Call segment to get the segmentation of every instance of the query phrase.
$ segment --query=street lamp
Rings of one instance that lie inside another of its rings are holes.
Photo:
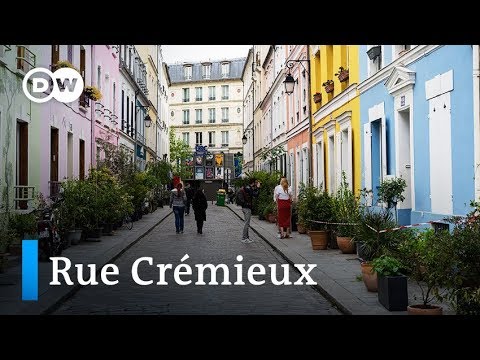
[[[245,134],[244,134],[242,138],[242,141],[243,145],[246,145],[247,141],[247,138]]]
[[[289,95],[293,93],[296,80],[295,82],[295,80],[292,76],[290,72],[287,75],[285,80],[284,81],[286,95],[287,94]]]
[[[150,127],[152,122],[152,121],[149,115],[147,114],[144,119],[145,127]]]

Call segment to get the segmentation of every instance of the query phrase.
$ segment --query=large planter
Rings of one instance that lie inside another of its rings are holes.
[[[397,276],[384,276],[380,275],[378,278],[378,300],[387,310],[392,311],[406,311],[408,304],[407,277],[403,275]]]
[[[113,225],[111,224],[104,224],[103,227],[102,234],[105,235],[109,236],[113,235]]]
[[[298,223],[297,224],[297,229],[298,233],[302,234],[306,234],[307,232],[306,228],[302,225]]]
[[[407,307],[407,311],[409,315],[443,315],[443,311],[442,307],[435,305],[429,305],[426,308],[422,305],[411,305]]]
[[[268,221],[271,223],[276,223],[276,215],[272,214],[268,214]]]
[[[312,249],[315,250],[323,250],[327,249],[329,237],[330,233],[327,231],[309,231],[308,233],[311,239]]]
[[[378,282],[377,273],[373,271],[373,268],[371,264],[364,262],[362,264],[361,262],[362,278],[364,283],[366,287],[369,292],[377,292],[378,288]]]
[[[96,239],[100,238],[102,234],[102,228],[94,228],[89,231],[87,235],[87,238]]]
[[[355,243],[351,237],[343,237],[337,236],[336,239],[338,247],[341,251],[342,253],[347,254],[352,254],[356,252]]]
[[[67,237],[67,241],[70,241],[71,245],[76,245],[79,243],[80,243],[82,236],[82,230],[78,229],[74,230],[72,230],[68,232]]]

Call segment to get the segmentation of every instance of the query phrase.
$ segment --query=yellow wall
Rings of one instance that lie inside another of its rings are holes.
[[[325,106],[336,97],[340,96],[345,89],[351,85],[355,85],[359,83],[359,45],[320,45],[318,53],[311,53],[311,90],[312,96],[316,93],[321,93],[323,100],[319,103],[315,103],[312,98],[312,131],[314,132],[332,119],[334,119],[346,111],[352,111],[351,123],[352,131],[352,172],[354,188],[357,194],[361,186],[361,158],[360,139],[361,134],[360,129],[360,102],[357,90],[355,89],[355,97],[351,100],[340,107],[334,108],[325,116],[318,121],[315,120],[314,115],[318,110]],[[330,190],[328,171],[328,145],[324,146],[324,171],[327,184],[326,189]],[[335,74],[338,73],[340,65],[349,70],[349,79],[341,83]],[[323,85],[327,80],[334,80],[334,89],[333,93],[327,94]],[[324,144],[327,144],[327,135],[324,131]],[[316,139],[312,134],[312,144],[316,144]],[[339,126],[337,122],[336,127],[336,132],[339,133]]]

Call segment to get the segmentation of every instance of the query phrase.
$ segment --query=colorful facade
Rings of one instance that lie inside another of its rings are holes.
[[[341,183],[343,172],[351,189],[358,193],[361,186],[360,128],[360,102],[357,93],[357,85],[359,81],[359,62],[357,45],[313,45],[310,52],[311,56],[312,130],[313,180],[313,185],[328,190],[331,194],[335,193]]]
[[[465,215],[470,209],[469,204],[475,197],[475,135],[479,128],[475,125],[474,104],[478,104],[478,99],[474,99],[473,77],[474,57],[471,45],[362,45],[359,50],[361,82],[358,87],[360,94],[362,168],[362,186],[373,190],[372,205],[376,205],[377,190],[381,180],[393,177],[403,177],[407,183],[406,198],[398,207],[398,221],[402,224],[441,220],[447,215]]]

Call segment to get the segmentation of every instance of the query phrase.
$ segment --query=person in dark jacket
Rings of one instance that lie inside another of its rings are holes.
[[[185,215],[189,215],[190,211],[190,206],[192,202],[193,197],[195,193],[195,191],[191,185],[192,184],[187,183],[185,190],[187,200],[185,210]]]
[[[197,223],[197,233],[202,235],[203,224],[206,219],[206,210],[208,207],[207,199],[202,189],[198,189],[195,194],[192,201],[192,207],[194,211],[196,223]]]

